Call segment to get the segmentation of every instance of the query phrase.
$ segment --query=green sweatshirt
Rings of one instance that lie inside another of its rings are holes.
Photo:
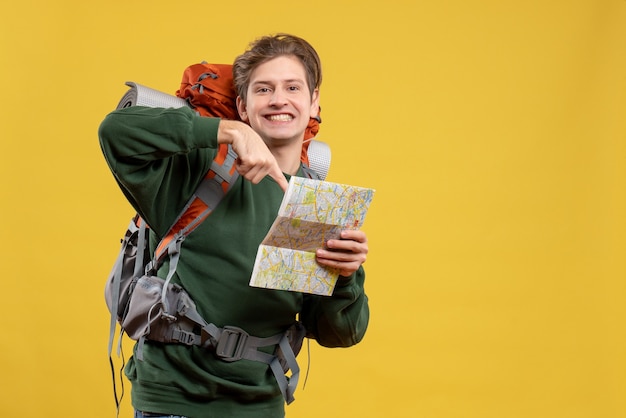
[[[362,267],[349,278],[340,281],[331,297],[249,287],[249,282],[257,250],[276,216],[283,194],[278,184],[268,176],[256,185],[240,177],[212,214],[184,241],[174,281],[180,283],[192,297],[205,320],[221,327],[228,325],[242,328],[251,335],[265,337],[283,332],[299,317],[307,329],[307,336],[328,347],[346,347],[356,344],[363,338],[369,319],[368,301],[363,289],[365,274]],[[151,241],[152,248],[173,222],[208,170],[216,153],[219,119],[199,117],[189,108],[167,109],[133,107],[111,112],[99,128],[100,143],[107,162],[127,199],[154,231]],[[267,365],[245,359],[230,363],[218,359],[209,350],[177,344],[165,344],[147,341],[144,347],[144,360],[130,359],[125,371],[132,384],[132,404],[141,411],[197,417],[284,417],[284,402],[275,378]]]

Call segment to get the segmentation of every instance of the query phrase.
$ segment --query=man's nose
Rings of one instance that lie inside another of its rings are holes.
[[[269,104],[273,106],[285,105],[286,101],[286,97],[283,92],[279,89],[275,89],[272,93]]]

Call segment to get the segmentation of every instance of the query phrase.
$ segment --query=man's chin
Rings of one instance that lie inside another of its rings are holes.
[[[266,144],[271,145],[278,146],[291,144],[295,142],[302,142],[304,136],[304,132],[296,135],[292,133],[270,132],[264,132],[260,134]]]

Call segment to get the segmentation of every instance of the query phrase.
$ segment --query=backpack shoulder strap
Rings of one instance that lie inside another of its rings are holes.
[[[157,247],[153,263],[159,264],[172,248],[172,244],[183,239],[193,231],[217,206],[232,186],[238,177],[238,173],[235,168],[235,161],[237,156],[230,145],[220,145],[218,152],[208,172],[175,221]]]
[[[309,162],[308,166],[316,175],[312,177],[308,173],[304,172],[311,178],[324,181],[328,173],[331,161],[331,151],[330,146],[326,143],[314,139],[310,141],[307,150],[308,162]]]
[[[301,165],[303,173],[310,179],[319,180],[323,180],[322,176],[321,176],[314,170],[305,164],[303,162]]]

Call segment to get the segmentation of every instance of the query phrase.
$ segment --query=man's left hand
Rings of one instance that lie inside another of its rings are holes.
[[[338,269],[341,276],[351,276],[366,260],[369,249],[366,235],[363,231],[357,230],[345,230],[341,232],[341,239],[332,239],[327,242],[325,248],[316,250],[316,260],[321,265],[333,268]]]

